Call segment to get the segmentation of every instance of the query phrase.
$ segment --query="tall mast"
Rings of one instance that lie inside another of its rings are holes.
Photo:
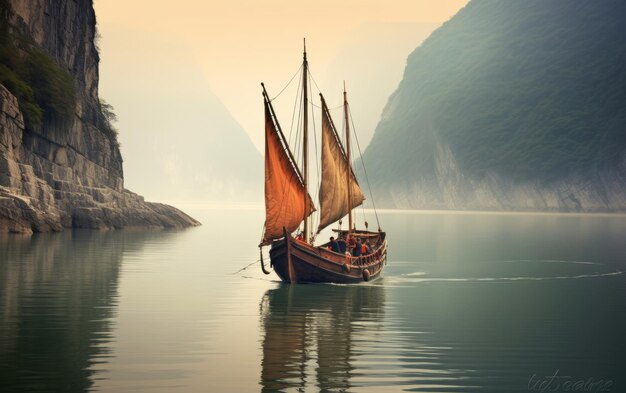
[[[303,174],[304,186],[306,191],[305,196],[305,206],[308,201],[307,199],[308,193],[308,93],[307,89],[308,69],[308,64],[306,52],[306,42],[304,38],[303,65],[303,141]],[[305,242],[309,243],[309,217],[305,212],[304,223],[304,238]]]
[[[344,80],[344,115],[345,119],[346,141],[347,169],[347,173],[346,177],[347,181],[348,199],[348,211],[349,225],[348,234],[350,234],[353,228],[352,207],[351,205],[352,201],[351,173],[350,142],[349,122],[348,109],[347,94]]]

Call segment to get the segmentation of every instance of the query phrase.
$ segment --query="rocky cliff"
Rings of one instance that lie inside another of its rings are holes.
[[[512,2],[491,0],[472,0],[467,6],[437,30],[409,56],[403,78],[396,92],[390,97],[374,136],[364,155],[376,199],[388,207],[448,209],[614,212],[626,210],[626,65],[626,30],[622,21],[626,14],[626,3],[614,0],[599,2],[555,0],[551,1],[532,0]]]
[[[98,96],[98,52],[95,45],[96,21],[91,0],[3,0],[1,5],[8,29],[3,30],[3,42],[16,49],[12,57],[24,57],[27,51],[40,51],[51,58],[61,70],[71,76],[75,95],[69,116],[62,117],[50,115],[43,109],[40,122],[25,121],[24,108],[29,104],[15,97],[28,97],[25,90],[41,102],[47,98],[34,94],[10,77],[5,77],[7,86],[0,84],[0,232],[22,232],[59,230],[71,227],[97,229],[133,227],[182,227],[200,224],[179,210],[169,206],[144,201],[142,197],[124,189],[122,160],[116,135],[103,119],[103,109]],[[8,64],[13,59],[4,59]],[[53,109],[55,103],[48,103]]]

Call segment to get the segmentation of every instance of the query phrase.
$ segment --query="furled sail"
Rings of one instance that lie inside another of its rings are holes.
[[[318,233],[327,226],[348,214],[351,208],[359,206],[365,198],[360,188],[339,138],[325,102],[322,96],[322,179],[319,193],[320,207],[320,221],[318,229]],[[349,193],[351,197],[351,204],[348,203]]]
[[[300,174],[292,157],[280,128],[275,124],[271,105],[265,95],[265,189],[266,217],[264,234],[261,244],[268,245],[274,240],[284,237],[283,226],[289,233],[297,229],[301,222],[312,213],[315,209],[312,199],[305,188]]]

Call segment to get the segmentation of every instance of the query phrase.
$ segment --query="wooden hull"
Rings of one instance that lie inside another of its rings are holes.
[[[362,231],[355,234],[372,237],[377,237],[376,247],[372,253],[359,257],[346,256],[331,251],[323,247],[317,247],[298,241],[290,236],[274,242],[270,250],[271,265],[284,283],[341,283],[348,284],[374,280],[379,277],[386,262],[387,243],[384,232],[368,232]]]

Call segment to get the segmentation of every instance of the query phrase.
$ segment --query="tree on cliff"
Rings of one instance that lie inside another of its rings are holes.
[[[0,31],[0,82],[18,98],[28,128],[39,127],[46,121],[65,121],[70,119],[74,111],[76,101],[74,83],[70,73],[63,69],[47,54],[43,51],[31,40],[13,31],[10,26],[10,20],[13,14],[10,2],[6,0],[0,0],[0,7],[1,26]]]

